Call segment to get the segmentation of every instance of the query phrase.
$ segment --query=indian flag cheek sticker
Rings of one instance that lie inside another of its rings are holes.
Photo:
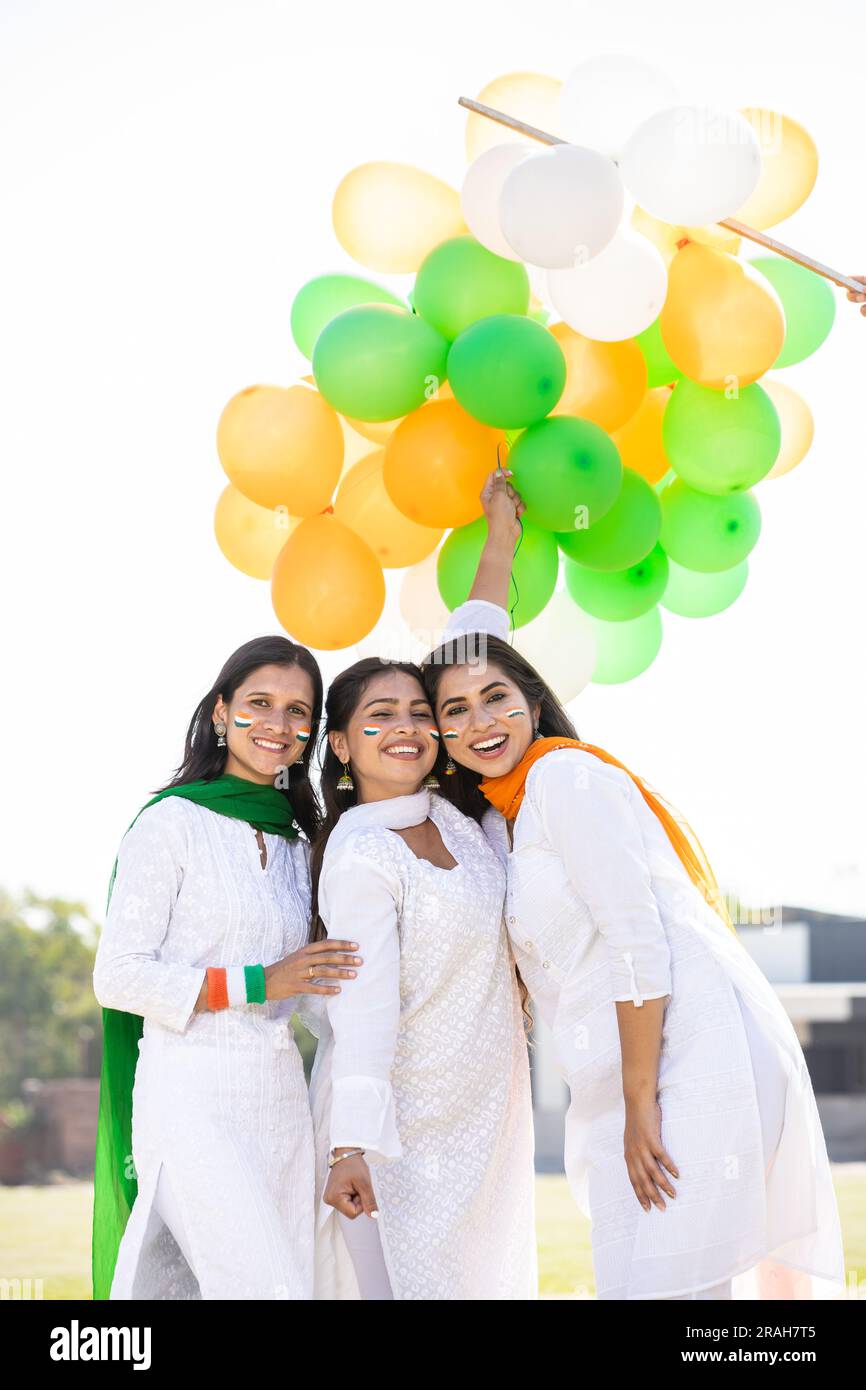
[[[521,708],[514,708],[505,712],[505,717],[509,719],[519,717],[525,717],[526,712]]]
[[[369,736],[375,736],[381,733],[381,728],[377,726],[364,726],[363,731],[364,735]]]
[[[431,737],[438,742],[441,736],[438,730],[430,728],[429,732]]]
[[[233,722],[236,727],[241,728],[247,728],[251,727],[254,721],[253,718],[245,714],[239,714],[234,717]]]
[[[311,732],[310,728],[299,728],[296,732],[296,736],[297,740],[305,744],[309,740]]]
[[[459,732],[455,729],[447,729],[443,731],[443,737],[447,740],[455,739],[459,737]]]

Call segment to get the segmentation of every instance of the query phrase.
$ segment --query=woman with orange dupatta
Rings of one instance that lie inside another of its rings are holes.
[[[450,765],[442,788],[465,812],[476,815],[508,865],[507,924],[518,968],[553,1039],[558,1065],[572,1092],[565,1126],[565,1170],[576,1199],[590,1219],[597,1294],[601,1300],[840,1297],[845,1284],[840,1222],[822,1128],[800,1042],[777,995],[736,935],[709,864],[691,828],[657,793],[606,750],[579,739],[564,709],[534,668],[507,644],[509,572],[520,525],[515,495],[503,476],[498,482],[499,507],[514,518],[511,529],[492,526],[469,600],[454,611],[440,646],[422,666]]]

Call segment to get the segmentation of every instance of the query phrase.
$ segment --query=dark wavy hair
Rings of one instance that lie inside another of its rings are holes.
[[[227,702],[253,671],[265,665],[297,666],[310,676],[314,691],[310,723],[311,735],[299,760],[289,768],[289,786],[282,789],[291,805],[294,817],[303,833],[311,842],[315,839],[321,820],[320,806],[309,776],[309,767],[322,713],[323,691],[321,672],[315,659],[306,648],[282,636],[267,636],[253,639],[240,647],[227,659],[211,687],[198,704],[188,726],[182,760],[171,780],[156,790],[161,791],[197,780],[214,780],[224,772],[228,749],[218,745],[212,718],[215,703],[220,697]]]
[[[518,687],[530,706],[539,704],[538,733],[543,736],[578,738],[574,725],[559,700],[534,667],[518,652],[505,642],[487,633],[472,633],[454,638],[434,649],[421,663],[424,685],[435,713],[440,684],[445,671],[465,664],[475,669],[493,665]],[[443,793],[465,814],[479,820],[489,804],[478,789],[483,774],[457,764],[454,773],[443,778]]]

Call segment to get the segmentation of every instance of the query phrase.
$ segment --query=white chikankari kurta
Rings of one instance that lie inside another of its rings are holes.
[[[310,1089],[317,1137],[318,1195],[325,1189],[328,1151],[337,1146],[364,1146],[379,1209],[378,1230],[395,1300],[536,1299],[537,1267],[534,1221],[534,1152],[529,1065],[513,959],[502,915],[506,872],[477,824],[424,788],[416,794],[349,808],[330,837],[320,882],[320,910],[330,936],[357,940],[363,963],[355,980],[343,983],[341,995],[330,997]],[[319,1201],[316,1298],[359,1298],[354,1269],[333,1208]],[[429,815],[458,866],[446,870],[416,856],[394,828],[422,823]]]
[[[664,829],[626,772],[581,749],[546,753],[530,768],[509,854],[506,821],[492,806],[484,815],[483,826],[508,866],[506,920],[519,970],[551,1032],[559,1065],[572,1093],[566,1120],[565,1167],[575,1198],[591,1220],[598,1297],[609,1299],[675,1297],[734,1278],[734,1297],[756,1297],[755,1267],[766,1258],[811,1275],[810,1296],[839,1296],[845,1278],[839,1216],[822,1128],[800,1041],[777,995],[760,969],[690,880]],[[675,1199],[645,1213],[634,1195],[623,1157],[624,1108],[616,1001],[666,997],[658,1086],[663,1143],[679,1170]],[[449,632],[485,631],[507,638],[506,611],[488,603],[468,602],[452,614]]]
[[[168,797],[143,811],[121,842],[116,878],[94,968],[94,990],[101,1005],[145,1017],[133,1093],[132,1148],[139,1189],[122,1241],[111,1290],[111,1299],[313,1299],[314,1155],[312,1124],[302,1060],[290,1026],[296,999],[193,1013],[206,967],[273,963],[305,945],[309,935],[310,892],[307,842],[264,833],[268,862],[263,870],[255,831],[246,821],[230,818],[181,797]],[[198,1280],[153,1204],[163,1163],[183,1216]]]

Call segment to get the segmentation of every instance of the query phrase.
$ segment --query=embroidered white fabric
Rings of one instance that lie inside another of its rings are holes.
[[[528,1058],[513,961],[502,919],[505,874],[478,825],[435,794],[422,790],[417,795],[364,804],[345,812],[326,852],[320,887],[320,908],[330,934],[357,939],[364,962],[357,977],[326,1002],[332,1033],[317,1055],[311,1089],[318,1151],[318,1192],[323,1191],[331,1146],[365,1145],[380,1214],[378,1226],[393,1298],[427,1300],[537,1298],[532,1112]],[[360,1291],[334,1209],[321,1202],[318,1217],[316,1298],[359,1298]],[[458,867],[444,870],[418,857],[391,827],[421,823],[430,814]]]

